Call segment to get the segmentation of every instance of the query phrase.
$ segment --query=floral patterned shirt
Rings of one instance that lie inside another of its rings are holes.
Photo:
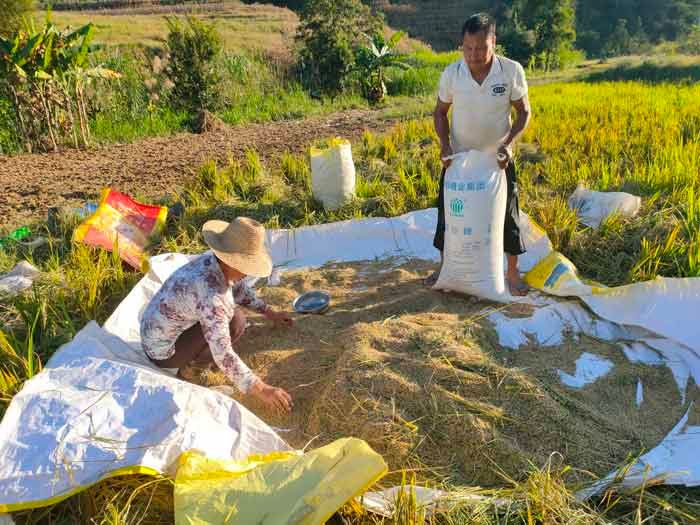
[[[149,357],[156,360],[166,359],[174,355],[176,339],[186,330],[197,323],[201,324],[204,335],[216,363],[226,375],[241,391],[246,392],[259,380],[234,351],[231,341],[229,323],[233,317],[236,306],[243,306],[261,313],[268,308],[244,280],[231,284],[227,281],[213,252],[206,252],[177,270],[165,282],[149,303],[144,312],[141,323],[142,346]]]

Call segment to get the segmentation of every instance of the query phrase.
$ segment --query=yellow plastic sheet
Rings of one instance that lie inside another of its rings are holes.
[[[386,473],[387,467],[382,457],[371,449],[367,443],[355,438],[344,438],[308,453],[275,453],[263,456],[252,456],[245,462],[212,460],[196,452],[187,452],[181,456],[175,482],[175,525],[233,524],[298,525],[323,524],[345,503],[363,493]]]

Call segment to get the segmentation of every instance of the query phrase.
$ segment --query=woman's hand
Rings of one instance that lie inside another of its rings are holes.
[[[273,409],[284,412],[290,412],[293,406],[293,402],[291,397],[284,389],[272,386],[267,384],[262,381],[258,381],[247,393],[262,401],[267,406]]]
[[[286,327],[292,326],[293,320],[290,315],[286,312],[277,312],[270,308],[264,314],[265,318],[277,324],[280,324]]]

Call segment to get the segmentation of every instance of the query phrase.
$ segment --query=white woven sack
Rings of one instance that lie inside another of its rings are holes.
[[[505,172],[499,168],[494,155],[472,150],[455,156],[445,175],[445,213],[446,227],[443,265],[435,288],[468,294],[495,301],[506,302],[511,298],[506,291],[504,274],[503,239],[507,190]]]
[[[571,209],[576,211],[577,215],[583,224],[596,228],[610,215],[614,213],[618,213],[625,217],[633,217],[637,215],[641,207],[641,197],[632,195],[624,192],[600,192],[587,189],[583,184],[579,184],[577,188],[568,200],[568,204]]]
[[[321,149],[311,148],[310,159],[312,178],[312,191],[315,199],[321,202],[326,209],[332,210],[338,208],[354,197],[356,175],[349,141],[338,138],[331,140],[328,148]]]

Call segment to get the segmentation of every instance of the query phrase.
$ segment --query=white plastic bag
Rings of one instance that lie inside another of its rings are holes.
[[[613,213],[618,213],[626,217],[633,217],[637,215],[641,207],[641,197],[622,192],[600,192],[587,189],[583,184],[579,184],[577,188],[568,200],[568,204],[571,209],[575,210],[582,223],[593,228],[598,228],[607,217]]]
[[[361,496],[361,502],[365,509],[376,514],[389,518],[393,518],[396,512],[397,502],[403,494],[404,497],[415,497],[416,507],[425,513],[426,516],[433,516],[436,510],[440,509],[441,503],[449,497],[449,494],[440,490],[418,486],[405,487],[396,486],[376,492],[367,492]],[[479,497],[475,497],[476,501],[482,501]]]
[[[33,282],[39,275],[40,271],[27,261],[22,261],[15,266],[10,272],[0,275],[0,294],[16,295],[22,291],[31,287]]]
[[[339,138],[331,139],[328,149],[311,148],[310,157],[312,176],[312,191],[315,198],[323,204],[324,208],[331,210],[338,208],[354,197],[356,175],[349,141]]]
[[[443,265],[435,288],[473,295],[492,300],[506,302],[510,297],[505,288],[503,248],[503,236],[507,190],[505,172],[498,167],[495,156],[474,150],[455,156],[445,175],[445,217],[446,227]]]

